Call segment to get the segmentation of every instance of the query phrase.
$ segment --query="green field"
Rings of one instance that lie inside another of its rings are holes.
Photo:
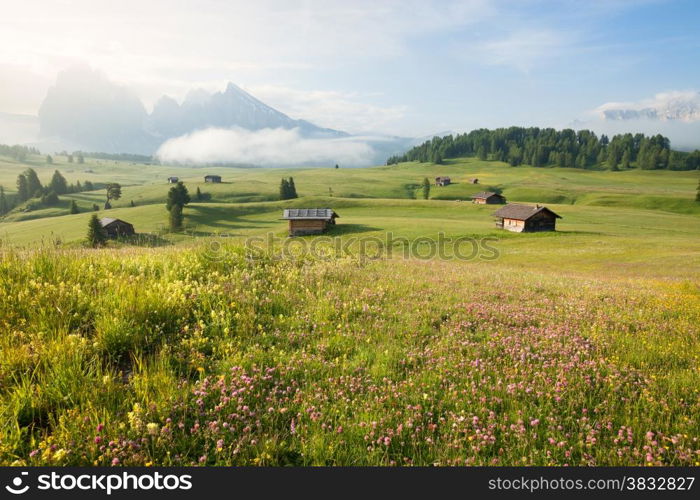
[[[61,197],[63,206],[8,214],[0,223],[0,388],[0,464],[25,465],[700,465],[700,204],[694,201],[699,172],[589,170],[519,167],[470,159],[449,160],[446,165],[410,164],[362,169],[252,169],[175,167],[87,160],[85,165],[63,164],[59,156],[55,165],[34,164],[43,183],[57,167],[69,181],[121,182],[124,197],[99,215],[129,220],[144,237],[95,250],[82,246],[93,203],[103,204],[103,191]],[[513,202],[543,203],[562,216],[555,233],[515,234],[496,230],[491,214],[496,208],[470,204],[469,194],[495,188]],[[288,239],[281,215],[284,207],[333,207],[341,216],[327,240],[314,237]],[[199,186],[212,200],[186,206],[184,233],[168,233],[165,205],[168,175],[178,175],[192,193]],[[427,258],[436,240],[466,238],[489,242],[497,258]],[[27,165],[0,158],[0,182],[11,194],[16,177]],[[431,200],[418,199],[421,180],[447,174],[456,184],[431,190]],[[252,257],[242,246],[253,237],[276,236],[276,246]],[[300,199],[276,202],[280,178],[293,175]],[[300,246],[321,243],[315,255],[280,256],[285,241]],[[382,243],[382,253],[361,251],[367,241],[386,242],[390,234],[395,243]],[[205,173],[221,174],[225,183],[210,186],[200,182]],[[403,259],[399,237],[415,245],[415,252]],[[68,215],[69,200],[75,199],[84,213]],[[338,252],[332,237],[348,246]],[[465,182],[478,176],[478,186]]]

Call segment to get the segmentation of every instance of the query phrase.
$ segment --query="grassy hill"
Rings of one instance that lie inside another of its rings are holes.
[[[439,165],[413,163],[366,169],[198,169],[87,160],[83,171],[64,172],[69,181],[122,182],[124,195],[111,210],[98,213],[131,221],[142,237],[95,250],[82,247],[92,203],[103,203],[100,191],[63,196],[61,206],[8,214],[0,223],[0,326],[7,334],[0,337],[0,465],[697,465],[700,454],[700,287],[700,209],[694,198],[698,172],[637,171],[613,172],[517,167],[466,159]],[[555,233],[517,234],[496,230],[491,214],[496,207],[472,205],[467,196],[483,189],[498,189],[512,201],[542,202],[562,216]],[[284,207],[333,207],[341,217],[327,237],[285,238]],[[212,195],[210,201],[188,205],[184,233],[167,234],[164,202],[171,174]],[[422,178],[449,174],[455,184],[431,190],[431,200],[415,199]],[[280,177],[293,175],[301,198],[275,202]],[[9,188],[26,165],[2,160],[0,182]],[[203,173],[220,173],[226,182],[218,185],[201,184]],[[42,181],[64,166],[35,164]],[[72,198],[85,212],[67,215]],[[455,243],[464,258],[455,260]],[[465,182],[478,176],[480,185]]]

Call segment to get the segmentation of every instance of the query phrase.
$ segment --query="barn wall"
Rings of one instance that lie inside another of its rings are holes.
[[[319,234],[325,231],[328,225],[327,221],[320,219],[314,219],[310,220],[289,220],[289,234],[292,235]]]

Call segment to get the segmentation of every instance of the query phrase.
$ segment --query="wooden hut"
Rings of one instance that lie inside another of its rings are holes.
[[[168,183],[177,183],[179,180],[179,178],[174,176],[170,176],[172,177],[168,177]]]
[[[439,176],[435,178],[435,185],[438,186],[446,186],[452,183],[450,177],[443,176]]]
[[[504,204],[506,201],[505,197],[497,193],[493,192],[481,192],[471,196],[473,203],[478,204]]]
[[[524,232],[555,231],[556,218],[563,218],[546,207],[538,205],[533,206],[518,204],[509,204],[496,211],[493,215],[497,218],[496,227],[514,232]]]
[[[282,220],[289,220],[289,236],[298,236],[324,233],[326,231],[335,224],[335,219],[339,217],[332,209],[326,208],[320,209],[316,208],[312,209],[284,209]]]
[[[222,180],[221,176],[217,175],[207,175],[204,177],[205,183],[220,183],[223,181]]]
[[[135,231],[133,225],[120,219],[110,218],[103,218],[99,221],[105,232],[109,238],[114,238],[126,236],[131,236],[135,234]]]

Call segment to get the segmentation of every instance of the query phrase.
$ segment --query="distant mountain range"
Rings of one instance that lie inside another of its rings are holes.
[[[599,107],[598,111],[605,120],[638,120],[643,119],[650,120],[692,122],[700,121],[700,93],[691,91],[675,92],[659,93],[652,98],[630,103],[607,103]]]
[[[297,129],[302,137],[316,139],[335,139],[353,137],[346,132],[318,126],[305,120],[294,119],[260,101],[233,83],[229,83],[224,91],[212,93],[199,89],[190,91],[181,104],[171,97],[164,96],[159,99],[150,114],[136,95],[127,88],[111,82],[98,72],[80,67],[60,73],[54,86],[50,88],[39,110],[39,140],[35,145],[47,150],[77,150],[122,153],[154,154],[165,141],[207,128],[240,128],[252,131],[267,129]],[[413,139],[397,137],[382,137],[372,141],[377,153],[376,161],[383,162],[391,152],[401,151],[413,143]]]

